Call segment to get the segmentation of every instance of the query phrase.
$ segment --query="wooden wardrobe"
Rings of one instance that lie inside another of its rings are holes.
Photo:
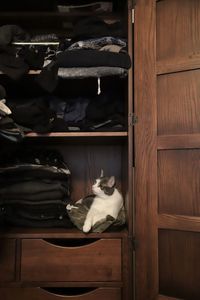
[[[128,41],[128,52],[132,59],[132,65],[127,78],[122,81],[126,111],[127,130],[123,132],[69,133],[54,133],[44,136],[31,134],[22,142],[30,147],[34,145],[59,149],[66,160],[72,173],[73,199],[77,200],[90,192],[92,181],[102,167],[109,175],[115,175],[124,197],[127,221],[126,229],[116,232],[93,233],[85,234],[77,230],[56,229],[4,228],[0,230],[0,300],[57,300],[61,299],[71,300],[169,300],[177,299],[196,300],[200,299],[200,265],[199,261],[200,239],[200,114],[198,110],[200,106],[200,0],[194,0],[121,0],[124,4],[120,15],[104,16],[111,19],[122,18],[126,28]],[[27,23],[44,19],[52,25],[52,20],[62,20],[77,17],[66,13],[61,14],[22,12],[0,12],[1,24],[9,21]],[[29,76],[38,76],[30,72]]]

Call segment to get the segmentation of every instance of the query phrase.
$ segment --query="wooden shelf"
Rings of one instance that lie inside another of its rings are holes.
[[[57,238],[59,239],[70,238],[68,239],[79,238],[119,238],[127,235],[127,231],[128,230],[124,229],[118,231],[112,232],[94,233],[90,233],[86,234],[79,230],[75,228],[71,229],[63,228],[33,228],[13,227],[10,227],[6,228],[1,228],[0,231],[0,238],[5,238],[3,237],[10,238],[49,238],[53,239]]]
[[[167,149],[185,149],[200,148],[200,134],[185,134],[181,135],[168,135],[158,136],[157,140],[157,144],[158,150]]]
[[[180,58],[177,60],[169,59],[161,61],[157,61],[157,75],[160,75],[165,74],[191,70],[200,69],[200,57],[199,55],[193,56],[191,54],[191,57],[186,57]]]
[[[191,216],[179,215],[163,214],[159,214],[158,217],[158,227],[161,229],[167,229],[176,230],[187,231],[200,232],[200,216]]]
[[[78,138],[79,137],[127,137],[129,133],[125,132],[53,132],[45,134],[30,133],[26,134],[26,138],[45,137],[74,137]]]

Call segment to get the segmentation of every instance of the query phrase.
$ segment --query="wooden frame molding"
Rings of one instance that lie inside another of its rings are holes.
[[[157,230],[157,115],[156,92],[156,0],[141,0],[136,2],[135,11],[135,22],[134,26],[135,36],[134,62],[135,70],[134,76],[135,80],[134,84],[135,100],[135,113],[138,117],[138,122],[135,126],[135,184],[136,214],[136,240],[139,239],[139,244],[136,250],[136,300],[156,299],[158,292],[158,251],[157,247],[158,243]]]

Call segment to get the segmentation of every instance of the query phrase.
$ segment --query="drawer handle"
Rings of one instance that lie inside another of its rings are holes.
[[[88,245],[94,243],[100,239],[42,239],[46,242],[50,244],[62,247],[70,248],[75,247],[79,247]]]
[[[86,295],[92,293],[99,288],[78,288],[80,287],[72,288],[41,288],[40,286],[40,289],[51,294],[59,296],[81,296]]]

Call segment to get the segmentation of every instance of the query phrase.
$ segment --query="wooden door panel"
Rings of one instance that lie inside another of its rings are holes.
[[[196,216],[200,216],[200,149],[191,149],[189,150],[167,150],[158,152],[158,193],[159,209],[159,213]]]
[[[158,135],[188,134],[193,133],[200,133],[200,70],[191,70],[193,71],[182,72],[158,76],[157,85],[157,98],[158,120]]]
[[[200,291],[199,287],[200,277],[200,261],[199,257],[200,247],[200,233],[186,232],[175,231],[169,230],[159,230],[159,271],[160,277],[159,286],[160,294],[163,294],[183,299],[192,300],[200,300]]]
[[[199,265],[200,239],[200,152],[200,0],[137,0],[135,14],[135,74],[135,113],[138,117],[138,122],[135,126],[135,188],[136,210],[136,237],[139,241],[139,246],[136,250],[136,300],[174,299],[200,299],[199,285],[200,279]],[[159,229],[159,241],[157,240]]]
[[[200,0],[164,0],[157,3],[157,22],[156,26],[157,46],[157,60],[159,61],[163,60],[174,61],[176,64],[181,58],[185,57],[189,60],[195,58],[199,59],[200,55],[200,30],[199,26],[200,20]]]

